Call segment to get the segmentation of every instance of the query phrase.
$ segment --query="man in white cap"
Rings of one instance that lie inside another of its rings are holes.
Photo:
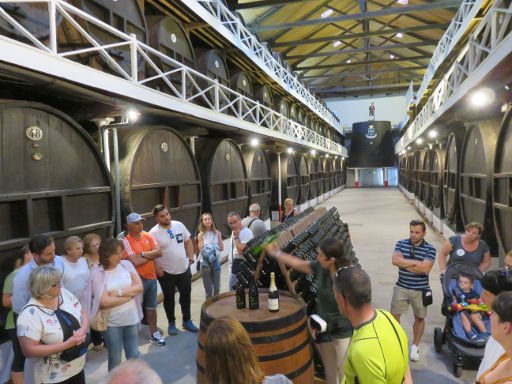
[[[130,213],[126,218],[127,235],[124,237],[123,242],[125,250],[124,258],[130,260],[135,267],[143,283],[143,302],[142,302],[145,318],[149,326],[151,335],[150,342],[160,346],[165,346],[165,340],[161,334],[157,327],[157,278],[155,270],[154,259],[161,257],[162,253],[159,246],[155,241],[152,235],[143,230],[143,217],[136,213]]]

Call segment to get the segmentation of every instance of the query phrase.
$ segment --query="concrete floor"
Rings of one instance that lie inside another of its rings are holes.
[[[373,287],[373,303],[375,307],[389,310],[392,289],[397,279],[398,271],[391,263],[391,257],[396,241],[408,237],[409,233],[408,223],[412,219],[420,217],[417,211],[396,188],[364,188],[362,189],[346,189],[321,204],[329,208],[335,206],[344,220],[348,222],[356,254],[365,270],[371,275]],[[149,332],[147,327],[143,327],[139,337],[141,355],[159,374],[165,383],[191,384],[196,382],[196,369],[197,335],[181,330],[176,337],[167,336],[167,324],[162,305],[158,307],[158,326],[163,329],[167,342],[166,347],[157,347],[148,343]],[[451,371],[452,358],[446,347],[441,355],[435,353],[433,343],[433,331],[436,326],[443,327],[444,319],[440,312],[440,306],[442,295],[439,279],[439,270],[437,262],[431,273],[431,285],[434,297],[434,304],[429,308],[424,336],[420,345],[421,360],[415,363],[411,362],[412,374],[415,384],[450,383],[474,383],[476,371],[465,370],[462,378],[456,380]],[[87,382],[95,382],[107,373],[107,352],[89,351],[86,372]],[[192,319],[199,326],[201,304],[204,300],[204,290],[201,279],[192,283]],[[439,250],[443,242],[443,238],[428,227],[426,240]],[[413,316],[411,312],[402,317],[402,324],[409,338],[412,339],[412,328]],[[227,290],[227,264],[222,267],[221,292]],[[177,324],[181,325],[181,314],[177,303]]]

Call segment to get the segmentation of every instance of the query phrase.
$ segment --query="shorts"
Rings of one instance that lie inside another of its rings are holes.
[[[18,338],[16,334],[16,328],[6,330],[12,343],[13,348],[14,356],[12,363],[11,370],[13,372],[24,372],[25,358],[21,349]]]
[[[427,311],[427,307],[423,306],[422,290],[414,290],[408,289],[398,286],[394,286],[393,290],[393,294],[390,311],[393,314],[397,314],[401,315],[407,312],[410,303],[412,308],[414,315],[422,319],[426,317]]]
[[[143,296],[142,305],[143,309],[152,310],[157,310],[157,279],[146,279],[141,277],[143,285]]]

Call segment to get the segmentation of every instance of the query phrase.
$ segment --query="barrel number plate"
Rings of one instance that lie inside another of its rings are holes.
[[[163,152],[168,152],[168,144],[165,142],[164,141],[161,145],[161,148]]]
[[[228,153],[226,153],[225,158],[228,162],[230,159],[230,154]]]
[[[173,32],[171,35],[171,39],[173,43],[176,43],[177,39],[175,34]]]
[[[40,141],[43,137],[43,133],[42,129],[36,126],[30,126],[26,129],[25,133],[27,138],[32,141]]]
[[[219,68],[220,66],[220,64],[218,60],[215,60],[214,64],[215,68]]]

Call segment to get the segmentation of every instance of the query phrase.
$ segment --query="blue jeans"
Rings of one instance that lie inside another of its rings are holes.
[[[201,271],[203,283],[205,289],[206,299],[210,298],[213,295],[218,295],[220,288],[220,275],[221,271],[208,267],[201,266]]]
[[[121,363],[123,345],[124,347],[126,359],[134,358],[138,358],[140,355],[138,348],[138,331],[139,323],[128,326],[108,326],[105,335],[107,343],[108,353],[108,371],[110,371]]]
[[[157,279],[146,279],[142,277],[141,278],[143,285],[143,297],[142,306],[144,310],[157,310]]]

